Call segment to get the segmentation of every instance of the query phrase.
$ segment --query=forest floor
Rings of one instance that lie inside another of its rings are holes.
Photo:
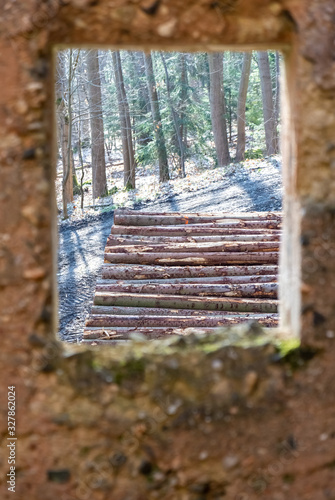
[[[90,185],[86,184],[88,191],[85,196],[87,206],[82,213],[80,209],[80,196],[77,196],[69,219],[65,220],[59,219],[58,283],[59,297],[59,339],[71,342],[80,341],[86,316],[92,304],[96,280],[99,276],[103,261],[103,252],[113,221],[113,210],[120,205],[136,209],[167,212],[178,211],[201,212],[268,211],[281,210],[282,198],[282,181],[280,156],[274,156],[265,159],[249,160],[239,164],[232,164],[225,168],[214,168],[204,165],[196,167],[194,163],[187,164],[187,177],[183,179],[176,178],[159,186],[157,179],[157,173],[151,168],[140,170],[136,190],[128,192],[121,189],[122,181],[122,171],[119,165],[110,167],[108,175],[108,184],[119,187],[118,192],[111,197],[96,200],[96,205],[106,205],[93,208],[93,201],[90,197]],[[58,181],[57,202],[60,207],[59,183]]]

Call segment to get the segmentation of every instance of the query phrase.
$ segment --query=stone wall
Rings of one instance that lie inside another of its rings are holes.
[[[0,25],[0,162],[0,211],[1,377],[1,499],[12,498],[6,482],[8,473],[7,386],[16,386],[16,498],[28,500],[81,499],[143,500],[158,498],[182,500],[219,499],[335,499],[335,412],[333,387],[335,318],[334,214],[335,202],[335,82],[334,32],[335,4],[332,0],[52,0],[3,3]],[[105,349],[66,346],[55,339],[55,257],[56,253],[53,148],[53,49],[64,44],[146,49],[150,48],[200,50],[279,48],[285,53],[287,98],[284,125],[285,234],[282,249],[281,303],[283,322],[281,331],[268,338],[262,332],[239,328],[205,339],[197,331],[189,339]],[[291,336],[301,336],[300,348],[295,340],[287,340]]]

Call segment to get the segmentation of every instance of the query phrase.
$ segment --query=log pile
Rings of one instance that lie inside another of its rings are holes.
[[[199,328],[204,332],[212,333],[218,326],[255,321],[266,327],[276,327],[278,322],[277,282],[279,246],[281,231],[281,213],[277,212],[201,214],[193,213],[158,213],[117,210],[114,215],[114,223],[106,245],[101,279],[97,281],[93,307],[86,321],[83,342],[111,344],[129,341],[136,334],[147,339],[155,339],[173,335],[187,335],[190,328]]]

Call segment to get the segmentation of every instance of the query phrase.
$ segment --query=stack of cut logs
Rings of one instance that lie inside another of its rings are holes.
[[[266,327],[275,327],[278,321],[277,304],[277,283],[281,212],[203,214],[191,213],[158,213],[117,210],[114,215],[114,222],[105,250],[102,278],[97,281],[93,307],[86,321],[83,342],[113,343],[126,341],[134,337],[152,339],[162,338],[171,335],[186,335],[194,327],[211,334],[218,326],[255,321]]]

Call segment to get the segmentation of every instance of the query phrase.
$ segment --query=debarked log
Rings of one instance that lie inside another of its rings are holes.
[[[215,327],[241,323],[251,321],[251,319],[238,315],[220,315],[208,317],[204,316],[163,316],[159,315],[155,316],[147,315],[130,316],[110,315],[90,315],[86,320],[86,327],[177,327],[181,328],[194,327]],[[265,326],[276,326],[278,322],[277,315],[254,315],[253,320]]]
[[[94,298],[94,304],[99,305],[145,307],[184,309],[218,310],[227,311],[255,312],[266,313],[273,313],[277,312],[278,301],[270,299],[252,299],[205,297],[183,296],[172,296],[157,294],[123,293],[119,292],[115,293],[111,292],[96,292]]]
[[[216,297],[237,297],[246,298],[250,297],[267,298],[277,298],[278,284],[276,283],[232,284],[170,284],[166,283],[162,284],[136,284],[122,283],[120,284],[97,284],[96,289],[97,292],[111,292],[152,294],[175,295],[195,295],[201,297],[209,296]]]
[[[252,252],[248,253],[238,252],[203,252],[198,254],[190,252],[170,253],[138,253],[134,254],[118,253],[104,253],[105,262],[115,263],[144,264],[162,264],[167,266],[184,265],[212,265],[245,263],[254,264],[260,263],[269,264],[278,262],[279,252]]]
[[[268,221],[276,225],[281,222],[281,217],[271,215],[273,216],[262,217],[258,215],[248,215],[250,216],[239,214],[224,214],[215,216],[189,215],[169,215],[171,214],[160,215],[136,214],[122,214],[116,211],[114,214],[114,225],[133,226],[140,226],[173,225],[202,224],[217,224],[237,221],[242,224],[252,222]],[[272,227],[267,225],[264,227]]]
[[[233,235],[238,234],[242,235],[251,234],[274,234],[279,235],[282,231],[278,228],[271,229],[266,227],[260,228],[249,228],[238,226],[212,226],[204,224],[205,225],[165,226],[112,226],[111,230],[111,234],[126,235],[157,236],[178,236],[199,235],[197,236],[206,235]]]
[[[217,266],[168,266],[128,265],[104,264],[102,271],[102,277],[108,279],[142,279],[161,279],[210,277],[233,276],[264,275],[277,275],[279,266],[275,265]]]
[[[106,247],[107,245],[109,247],[119,245],[155,244],[194,243],[232,242],[231,243],[237,242],[262,241],[279,241],[281,235],[264,232],[261,234],[246,234],[224,235],[191,236],[145,236],[138,235],[136,236],[129,235],[117,236],[110,235],[107,239]]]

